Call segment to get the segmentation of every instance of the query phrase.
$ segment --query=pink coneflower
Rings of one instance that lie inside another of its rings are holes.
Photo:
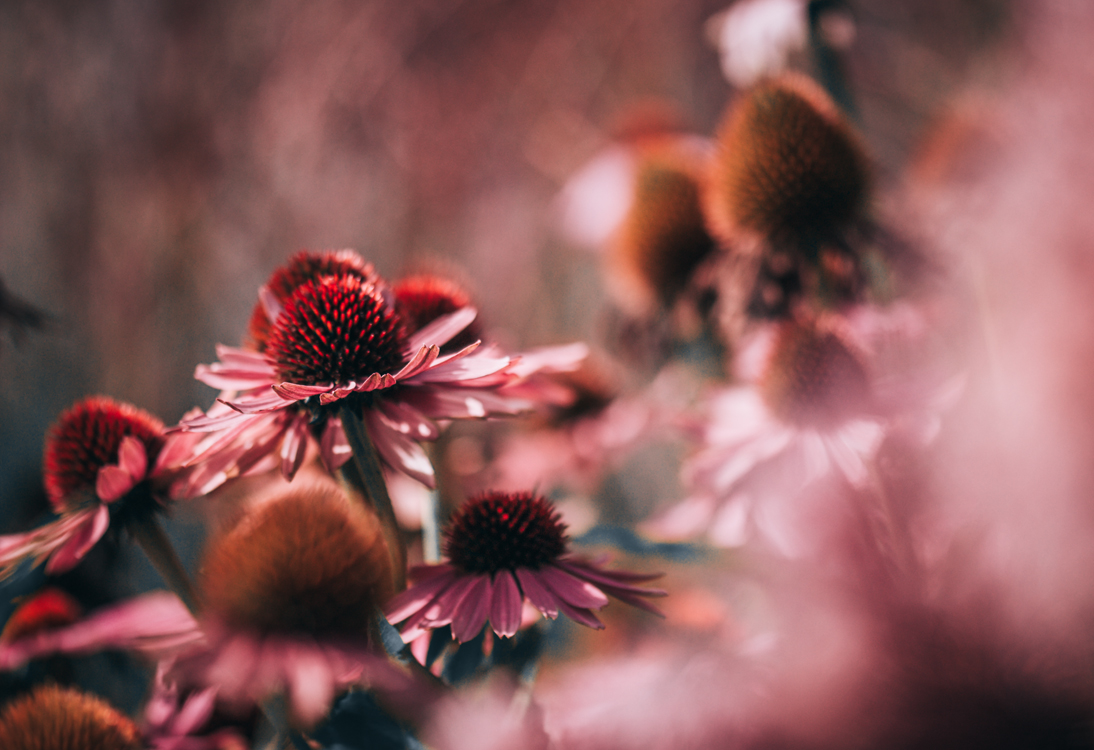
[[[476,319],[476,311],[466,306],[409,334],[389,291],[374,277],[357,274],[331,274],[309,279],[299,284],[282,306],[272,293],[262,299],[272,323],[261,352],[218,347],[220,362],[198,368],[196,378],[212,386],[241,393],[220,398],[232,410],[217,409],[182,420],[182,429],[212,433],[196,446],[187,464],[211,479],[241,475],[272,454],[279,455],[283,474],[290,479],[303,462],[309,435],[317,435],[322,459],[330,471],[340,467],[351,455],[342,420],[345,408],[363,420],[382,461],[432,487],[433,470],[419,442],[435,440],[440,432],[434,421],[517,413],[530,407],[528,401],[498,390],[518,377],[507,371],[513,360],[494,349],[473,344],[446,355],[440,350]]]
[[[377,608],[392,592],[388,554],[376,518],[335,489],[318,487],[296,491],[264,503],[211,546],[202,568],[203,631],[208,643],[180,656],[168,677],[188,686],[217,686],[219,699],[227,706],[245,709],[278,692],[287,693],[291,714],[300,725],[314,725],[329,709],[336,692],[386,670],[386,659],[374,653],[368,632]]]
[[[117,604],[105,607],[83,618],[76,602],[59,590],[48,588],[21,604],[9,620],[0,638],[0,672],[17,669],[31,660],[53,654],[88,654],[103,650],[119,650],[134,651],[153,658],[170,653],[201,640],[202,634],[195,619],[177,596],[166,591],[154,591]]]
[[[697,428],[704,447],[684,466],[684,481],[692,489],[692,496],[649,525],[653,531],[678,537],[705,532],[717,543],[733,546],[743,542],[755,525],[782,551],[789,554],[801,552],[801,535],[792,529],[812,523],[804,507],[811,500],[820,500],[823,481],[836,480],[858,490],[873,485],[873,460],[889,427],[902,409],[908,413],[917,407],[911,403],[892,403],[878,386],[879,376],[868,367],[869,352],[865,342],[859,340],[847,319],[831,316],[787,321],[772,328],[741,355],[744,369],[754,369],[752,384],[723,389],[709,399],[704,410],[707,419]]]
[[[547,501],[530,493],[489,492],[467,501],[454,516],[445,534],[446,564],[419,566],[410,572],[419,582],[392,599],[384,609],[389,620],[399,625],[405,641],[412,641],[428,629],[451,625],[454,637],[461,642],[475,637],[488,621],[499,636],[512,637],[520,627],[523,602],[527,600],[545,616],[554,619],[560,612],[584,625],[597,629],[604,627],[592,611],[608,604],[607,593],[625,602],[659,615],[661,611],[641,597],[664,596],[666,592],[634,585],[657,578],[661,574],[641,574],[603,569],[598,562],[567,554],[567,537],[559,515]]]
[[[44,482],[48,498],[58,518],[31,532],[0,537],[0,569],[9,574],[22,560],[33,557],[38,562],[49,557],[45,571],[51,574],[67,571],[76,565],[103,536],[110,524],[125,526],[145,519],[164,507],[157,479],[166,476],[165,463],[174,450],[165,450],[164,428],[160,420],[137,408],[99,395],[79,402],[63,414],[47,435],[44,459]]]

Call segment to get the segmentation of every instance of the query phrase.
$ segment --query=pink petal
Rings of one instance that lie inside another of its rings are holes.
[[[387,426],[374,410],[366,410],[364,414],[370,435],[380,456],[387,465],[410,476],[432,489],[436,486],[433,469],[428,457],[418,443],[399,432]]]
[[[558,597],[543,585],[538,578],[539,572],[526,569],[517,569],[516,574],[525,597],[545,616],[552,619],[556,618],[558,614]]]
[[[294,419],[287,432],[281,446],[281,470],[284,477],[291,481],[302,464],[306,452],[308,432],[308,414],[299,414]]]
[[[495,576],[489,618],[495,633],[504,637],[511,637],[516,634],[521,622],[521,612],[522,598],[516,582],[510,572],[502,571]]]
[[[271,387],[269,391],[261,393],[245,395],[232,401],[224,399],[217,400],[242,414],[256,414],[278,410],[286,408],[292,404],[294,400],[283,398]]]
[[[108,465],[100,468],[96,479],[96,495],[105,503],[112,503],[126,494],[135,486],[136,482],[128,472],[118,466]]]
[[[275,294],[269,289],[267,285],[262,285],[259,289],[258,294],[259,300],[270,323],[275,323],[279,317],[283,309]]]
[[[439,347],[435,346],[423,346],[414,353],[413,357],[394,375],[397,381],[412,377],[426,369],[439,357]]]
[[[477,389],[455,385],[429,384],[400,395],[401,399],[413,405],[423,414],[432,419],[456,419],[479,418],[502,414],[509,415],[519,414],[532,408],[533,404],[526,399],[510,397],[489,389]]]
[[[384,614],[391,623],[398,623],[406,619],[412,614],[426,607],[434,600],[436,596],[452,584],[457,576],[450,570],[447,575],[438,575],[416,584],[391,598],[384,606]]]
[[[273,390],[280,398],[290,401],[295,401],[304,400],[312,396],[328,393],[333,388],[330,386],[296,384],[287,382],[272,385]]]
[[[206,724],[213,714],[217,692],[217,687],[211,686],[193,693],[189,696],[171,722],[169,730],[171,735],[180,736],[186,736],[200,729]]]
[[[46,566],[45,571],[51,575],[65,572],[74,567],[98,540],[102,537],[109,525],[109,510],[105,504],[99,504],[96,508],[88,512],[85,519],[61,548],[54,552]]]
[[[141,440],[132,436],[126,436],[120,441],[118,466],[126,471],[136,482],[141,480],[145,477],[148,466],[148,461],[145,446]]]
[[[559,607],[563,614],[578,623],[597,630],[605,628],[603,624],[589,609],[583,608],[577,608],[570,605],[563,600],[559,600]]]
[[[330,416],[324,427],[320,442],[320,455],[327,470],[332,473],[345,464],[352,456],[352,450],[345,435],[344,428],[339,417]]]
[[[502,355],[492,356],[487,352],[482,356],[467,356],[457,360],[449,361],[435,366],[407,379],[409,382],[416,383],[469,381],[495,374],[505,369],[512,361],[510,357]]]
[[[566,345],[544,347],[521,353],[519,360],[510,367],[509,371],[519,377],[526,377],[534,373],[540,372],[553,373],[575,371],[587,357],[589,349],[586,344],[578,342]]]
[[[473,583],[459,605],[451,623],[453,637],[460,642],[465,642],[474,638],[482,630],[486,623],[491,601],[492,587],[489,575],[481,574],[472,577]]]
[[[175,594],[164,591],[156,591],[133,598],[121,604],[100,610],[82,621],[57,631],[56,649],[63,652],[83,652],[105,648],[132,648],[143,651],[155,651],[174,648],[184,643],[191,643],[201,638],[202,633],[192,614]]]
[[[606,595],[591,583],[577,578],[571,574],[549,564],[539,570],[539,580],[558,596],[560,601],[581,608],[600,608],[607,605],[608,599]]]
[[[289,651],[289,660],[286,677],[290,703],[293,715],[306,726],[313,726],[328,712],[334,697],[334,680],[330,665],[317,647],[300,646]]]
[[[424,346],[435,345],[443,345],[463,330],[475,320],[477,312],[474,308],[466,307],[452,313],[438,318],[422,328],[409,338],[404,351],[410,352],[415,351]]]

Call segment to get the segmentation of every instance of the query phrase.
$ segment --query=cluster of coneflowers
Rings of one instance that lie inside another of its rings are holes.
[[[245,746],[273,730],[298,743],[330,713],[335,700],[348,691],[370,689],[399,707],[403,718],[421,716],[444,685],[438,651],[453,653],[488,630],[509,639],[538,619],[563,615],[592,628],[603,628],[595,613],[613,597],[656,613],[648,599],[665,593],[640,584],[658,576],[617,571],[570,552],[565,526],[549,501],[531,492],[481,492],[455,509],[444,537],[445,560],[412,567],[407,589],[406,533],[398,527],[387,486],[390,475],[400,472],[431,488],[435,479],[426,447],[450,420],[517,415],[559,395],[549,377],[578,367],[585,347],[573,345],[514,355],[484,342],[467,294],[450,280],[418,275],[390,286],[354,251],[298,253],[261,288],[243,348],[219,347],[217,363],[197,367],[196,378],[222,391],[212,407],[187,414],[173,429],[136,407],[99,396],[85,398],[63,414],[45,439],[44,480],[55,518],[30,531],[0,538],[0,560],[8,574],[27,561],[54,575],[76,568],[103,536],[127,534],[138,542],[175,593],[155,592],[86,615],[61,591],[48,587],[20,604],[0,639],[0,668],[11,670],[50,654],[128,648],[159,664],[140,728],[91,697],[50,686],[11,704],[0,720],[5,747],[38,747],[52,735],[81,747],[223,748]],[[279,472],[278,486],[247,500],[232,522],[213,532],[195,580],[181,564],[157,518],[174,504],[212,493],[241,479]]]

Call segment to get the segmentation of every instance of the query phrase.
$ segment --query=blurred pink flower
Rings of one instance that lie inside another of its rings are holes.
[[[30,628],[20,628],[14,632],[5,629],[5,637],[0,640],[0,671],[15,670],[33,659],[52,654],[86,654],[104,650],[133,650],[154,658],[172,652],[201,640],[202,634],[195,620],[177,595],[164,591],[155,591],[100,609],[86,618],[76,619],[77,612],[70,618],[48,620]],[[56,599],[56,594],[48,589],[22,606],[31,608]],[[20,616],[18,610],[13,619]]]
[[[591,611],[608,605],[607,594],[660,616],[660,611],[642,597],[664,596],[666,592],[634,585],[660,576],[605,570],[600,562],[566,554],[565,527],[548,501],[528,493],[493,492],[468,500],[455,514],[444,536],[447,563],[419,566],[410,572],[418,583],[392,598],[383,608],[389,620],[399,625],[405,641],[412,641],[429,629],[451,625],[454,638],[462,642],[475,637],[489,620],[494,633],[511,638],[521,626],[523,601],[527,600],[543,615],[553,619],[561,612],[575,621],[596,629],[604,627]]]
[[[155,750],[244,750],[249,746],[242,732],[231,726],[211,727],[217,705],[217,690],[215,686],[192,690],[181,690],[178,683],[166,677],[172,662],[166,661],[158,665],[152,694],[145,707],[141,729],[145,742]]]
[[[784,554],[802,554],[826,515],[834,512],[847,489],[864,490],[876,484],[873,462],[888,429],[912,427],[928,440],[944,400],[953,399],[953,383],[941,388],[937,379],[917,380],[925,372],[905,372],[901,379],[879,368],[878,341],[892,346],[891,337],[912,336],[916,318],[900,307],[886,325],[876,313],[859,311],[848,317],[829,316],[788,321],[767,330],[742,351],[737,365],[748,384],[722,389],[706,401],[704,420],[695,427],[703,446],[684,466],[684,483],[691,488],[690,497],[646,525],[650,532],[676,537],[705,533],[717,544],[734,546],[745,542],[755,527]]]
[[[399,318],[380,288],[355,276],[324,276],[299,286],[282,310],[268,309],[268,316],[275,321],[264,353],[219,346],[219,363],[198,367],[196,378],[217,388],[242,391],[240,396],[225,395],[219,400],[232,411],[215,407],[205,414],[183,419],[182,429],[213,433],[196,446],[186,465],[206,465],[198,470],[211,480],[246,473],[264,458],[278,451],[283,474],[290,479],[302,463],[310,431],[317,422],[321,455],[329,470],[341,466],[351,455],[340,418],[327,407],[353,396],[384,463],[432,487],[434,471],[418,442],[436,439],[439,433],[434,420],[475,418],[518,413],[531,405],[525,400],[505,395],[498,389],[515,378],[505,370],[514,360],[495,349],[474,344],[444,356],[439,349],[474,320],[476,312],[468,307],[442,317],[405,338]],[[269,307],[277,303],[267,297],[264,301]]]
[[[155,417],[133,406],[101,396],[85,398],[63,413],[46,438],[44,462],[44,481],[49,500],[58,518],[30,532],[0,536],[0,570],[5,576],[26,558],[34,558],[37,563],[47,558],[46,572],[51,574],[64,572],[74,567],[103,536],[113,520],[123,526],[131,520],[138,519],[164,508],[166,483],[170,481],[178,454],[176,442],[164,436],[163,424]]]

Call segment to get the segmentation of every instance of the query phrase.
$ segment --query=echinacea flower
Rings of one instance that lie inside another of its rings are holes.
[[[0,746],[8,750],[140,750],[143,745],[138,728],[132,721],[97,696],[74,689],[48,684],[37,687],[30,693],[9,702],[0,713]]]
[[[604,627],[593,612],[608,604],[608,595],[656,614],[661,612],[642,597],[665,596],[665,591],[635,585],[656,578],[661,574],[641,574],[603,569],[599,562],[568,554],[565,526],[547,500],[528,493],[488,492],[467,501],[455,514],[445,534],[445,564],[418,566],[410,574],[419,580],[411,587],[390,600],[384,610],[389,620],[398,625],[405,641],[410,642],[426,630],[451,625],[453,636],[460,642],[474,638],[489,621],[494,632],[507,638],[515,635],[520,625],[523,602],[527,600],[545,616],[553,619],[561,612],[577,622],[596,629]]]
[[[75,601],[57,589],[47,588],[22,603],[9,619],[0,638],[0,672],[16,669],[33,659],[53,654],[87,654],[105,650],[135,651],[151,658],[158,658],[201,640],[202,634],[195,619],[177,596],[166,591],[153,591],[101,609],[83,618]]]
[[[786,554],[802,551],[801,529],[811,523],[804,507],[822,480],[835,480],[860,491],[874,483],[873,461],[888,429],[898,419],[929,408],[931,400],[902,387],[898,400],[890,397],[882,386],[882,374],[870,367],[869,343],[856,333],[849,318],[825,317],[804,317],[774,325],[741,353],[742,369],[750,371],[754,382],[717,391],[704,406],[705,421],[698,427],[703,447],[684,466],[684,483],[692,489],[690,497],[648,525],[649,530],[672,536],[690,536],[704,531],[717,543],[733,546],[742,543],[756,526]]]
[[[386,659],[376,654],[368,632],[377,607],[390,596],[392,586],[387,551],[377,521],[335,488],[318,486],[294,491],[261,504],[212,545],[204,561],[200,583],[204,607],[201,624],[207,643],[179,656],[167,678],[192,686],[215,686],[226,705],[240,707],[257,705],[274,693],[286,692],[292,716],[302,725],[312,725],[328,711],[336,692],[385,669]]]
[[[142,520],[163,507],[159,481],[169,475],[166,464],[176,451],[166,449],[163,425],[157,418],[133,406],[96,395],[79,402],[62,414],[47,436],[44,459],[44,482],[48,498],[58,518],[33,531],[0,537],[0,569],[7,575],[24,559],[33,558],[38,562],[49,557],[45,572],[52,574],[72,569],[104,535],[111,523],[122,526]]]
[[[362,418],[382,461],[432,487],[433,470],[419,442],[435,440],[440,433],[435,421],[520,413],[531,404],[499,389],[519,377],[508,371],[514,360],[491,347],[478,346],[476,342],[445,355],[441,350],[475,320],[476,312],[466,306],[409,332],[389,289],[376,276],[359,272],[324,274],[303,280],[283,303],[274,293],[265,293],[261,301],[272,324],[259,352],[219,346],[219,363],[197,368],[196,377],[205,383],[240,395],[223,394],[220,401],[231,410],[215,407],[205,414],[187,417],[180,423],[183,430],[211,433],[196,445],[186,464],[206,479],[205,490],[224,478],[244,474],[272,455],[279,455],[283,475],[291,479],[303,460],[310,435],[317,437],[323,461],[330,471],[338,468],[352,455],[339,410],[347,407]]]

